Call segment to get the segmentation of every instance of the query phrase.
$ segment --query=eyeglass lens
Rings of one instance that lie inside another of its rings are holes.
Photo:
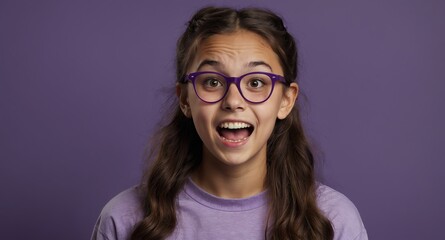
[[[247,100],[251,102],[261,102],[267,99],[272,91],[273,85],[273,81],[268,75],[259,73],[253,73],[244,76],[240,81],[239,86],[239,90],[241,91],[241,95]],[[224,96],[229,86],[225,77],[221,75],[214,73],[204,73],[197,76],[195,80],[195,88],[197,93],[199,97],[205,101],[210,102],[215,102],[221,100]]]

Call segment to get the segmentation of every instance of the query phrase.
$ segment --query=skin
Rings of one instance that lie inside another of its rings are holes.
[[[284,119],[291,111],[298,94],[298,85],[294,82],[287,89],[282,83],[276,83],[275,88],[271,96],[266,102],[259,104],[253,104],[244,100],[235,85],[231,85],[226,96],[220,102],[209,104],[202,101],[196,96],[192,84],[178,85],[177,90],[181,108],[186,116],[192,118],[196,129],[204,144],[202,162],[198,169],[192,174],[193,181],[206,191],[217,196],[227,198],[245,198],[259,193],[264,190],[264,181],[267,173],[266,160],[267,141],[271,134],[275,124],[276,119]],[[228,76],[240,76],[246,73],[256,71],[268,72],[283,75],[283,71],[278,57],[265,40],[255,33],[244,30],[239,30],[233,33],[214,35],[204,40],[199,46],[197,53],[189,67],[188,72],[207,71],[216,71]],[[244,122],[252,125],[254,130],[247,140],[235,144],[226,141],[217,133],[217,126],[223,122]]]

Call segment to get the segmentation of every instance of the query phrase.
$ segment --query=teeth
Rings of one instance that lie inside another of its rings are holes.
[[[247,128],[251,126],[251,125],[246,123],[240,122],[224,122],[226,123],[221,123],[219,127],[222,128],[232,129],[236,129]]]
[[[243,138],[241,139],[237,139],[235,140],[229,139],[222,137],[223,140],[229,142],[235,143],[240,142],[247,140],[248,137]]]

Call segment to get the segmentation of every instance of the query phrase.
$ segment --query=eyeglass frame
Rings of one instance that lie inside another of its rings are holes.
[[[216,103],[220,101],[225,98],[232,83],[236,86],[240,94],[244,100],[250,103],[257,104],[263,103],[267,101],[270,97],[274,91],[275,83],[278,81],[286,85],[288,85],[283,76],[275,74],[268,72],[263,72],[259,71],[246,73],[238,77],[229,77],[221,73],[212,71],[204,71],[200,72],[193,72],[185,75],[183,83],[191,82],[193,86],[195,93],[201,101],[211,104]],[[272,87],[268,96],[262,101],[257,102],[251,101],[245,97],[241,89],[240,83],[242,78],[246,76],[252,74],[263,74],[269,76],[272,81]],[[227,84],[224,93],[221,98],[215,101],[207,101],[201,98],[198,93],[196,89],[195,81],[197,76],[204,74],[209,74],[207,73],[215,74],[220,76],[224,78]]]

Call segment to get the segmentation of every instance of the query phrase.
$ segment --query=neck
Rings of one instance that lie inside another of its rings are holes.
[[[204,158],[200,165],[192,175],[192,179],[196,184],[209,193],[222,198],[244,198],[252,196],[264,191],[266,174],[267,172],[266,159],[264,156],[264,160],[247,162],[243,164],[234,166],[222,163],[218,160],[211,160],[211,158]]]

